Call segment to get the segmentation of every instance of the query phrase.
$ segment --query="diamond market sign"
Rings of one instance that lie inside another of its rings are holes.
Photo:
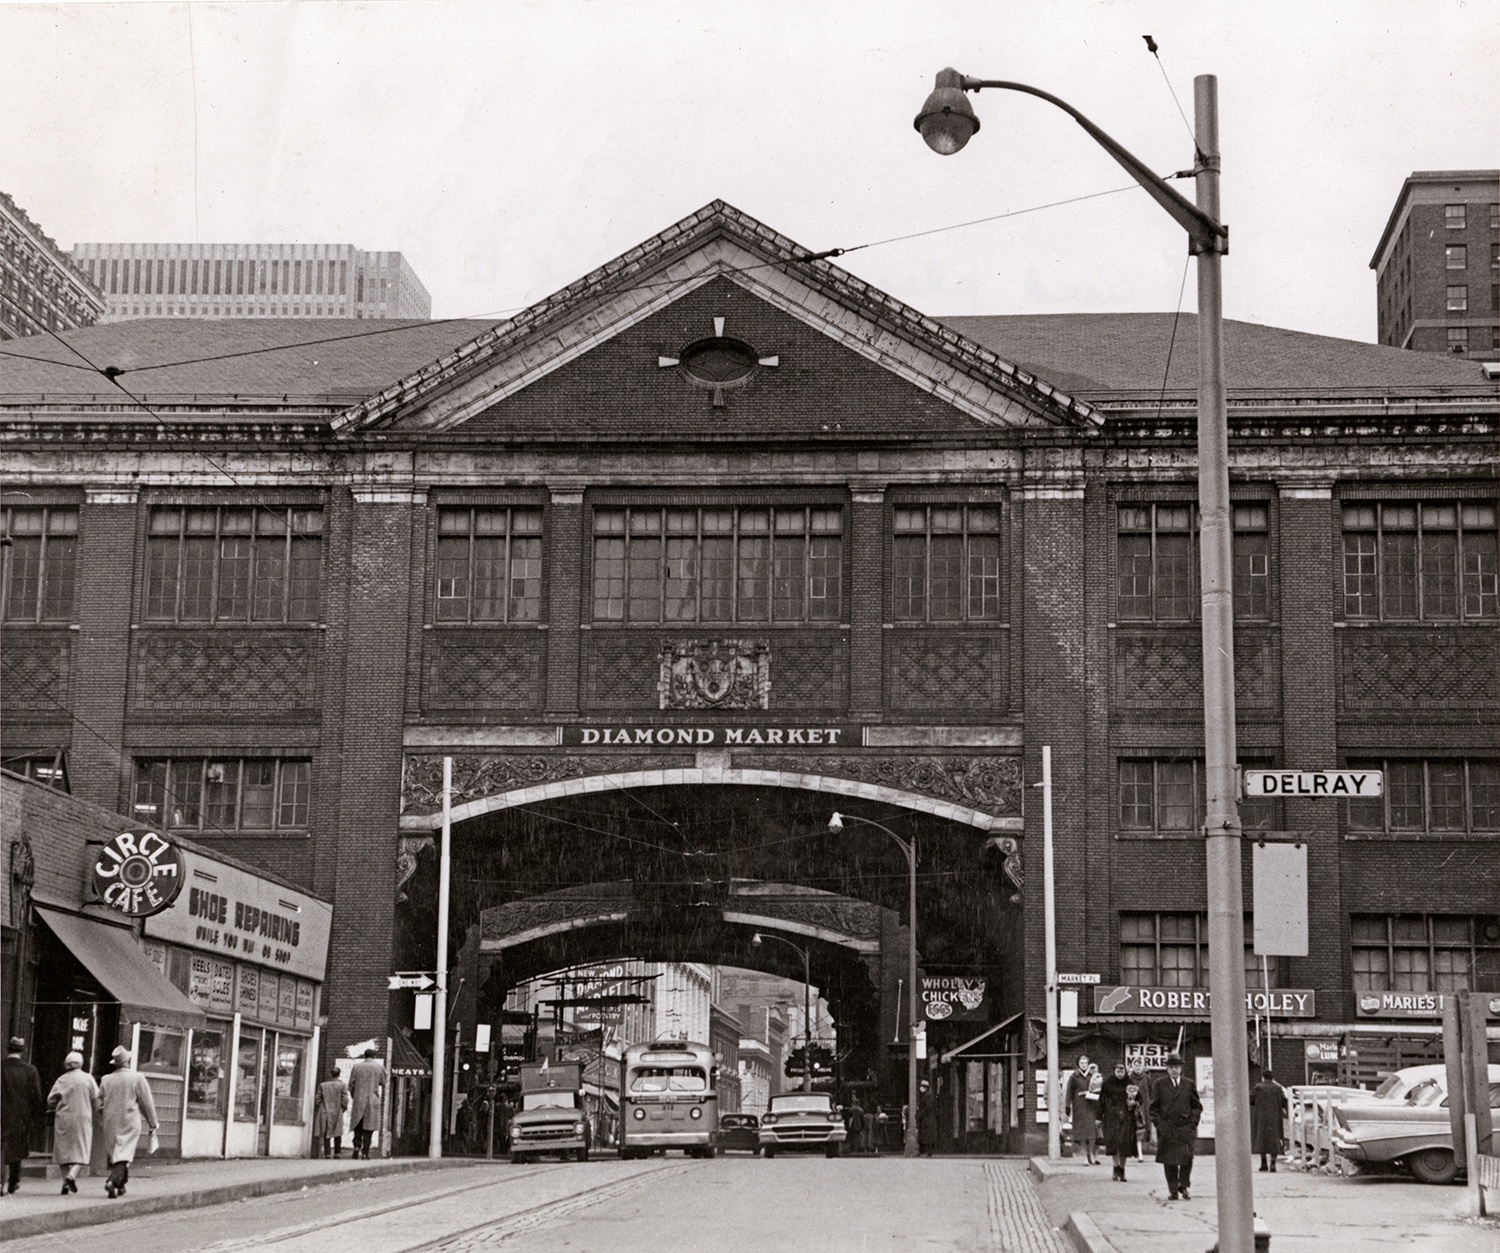
[[[143,918],[157,914],[171,907],[182,889],[184,878],[182,857],[176,845],[156,832],[123,832],[106,843],[96,857],[91,870],[91,883],[95,896],[105,905],[126,917]]]

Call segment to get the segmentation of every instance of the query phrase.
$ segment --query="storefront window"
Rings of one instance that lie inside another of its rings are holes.
[[[188,1076],[187,1099],[189,1117],[220,1119],[223,1115],[224,1042],[225,1033],[222,1027],[216,1026],[194,1032]]]
[[[274,1123],[285,1125],[301,1125],[303,1121],[302,1098],[304,1087],[304,1068],[307,1040],[298,1037],[279,1036],[277,1042],[273,1118]]]
[[[152,1027],[143,1027],[140,1034],[138,1057],[138,1069],[146,1073],[180,1077],[182,1072],[182,1055],[184,1040],[181,1032]]]
[[[236,1065],[235,1119],[239,1121],[258,1122],[260,1085],[259,1080],[259,1070],[262,1036],[260,1031],[251,1030],[243,1032],[240,1040]]]

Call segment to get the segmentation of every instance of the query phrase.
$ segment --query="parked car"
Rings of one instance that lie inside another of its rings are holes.
[[[1402,1165],[1421,1182],[1436,1184],[1452,1183],[1460,1170],[1453,1151],[1446,1073],[1444,1066],[1412,1067],[1389,1076],[1370,1098],[1337,1103],[1333,1108],[1332,1149],[1359,1168],[1368,1169],[1386,1165]],[[1500,1120],[1500,1064],[1488,1065],[1489,1099],[1493,1117]]]
[[[761,1149],[758,1136],[759,1120],[756,1115],[739,1113],[722,1114],[719,1120],[718,1147],[720,1152],[743,1151],[758,1155]]]
[[[848,1132],[828,1093],[795,1092],[771,1096],[767,1113],[761,1118],[758,1133],[759,1147],[766,1158],[774,1157],[779,1150],[810,1150],[822,1148],[828,1157],[839,1157]]]

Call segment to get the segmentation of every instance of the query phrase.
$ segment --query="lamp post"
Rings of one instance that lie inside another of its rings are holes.
[[[866,818],[834,812],[829,820],[828,829],[835,834],[841,833],[846,822],[853,821],[872,826],[882,831],[898,845],[906,857],[909,871],[908,958],[908,1006],[907,1115],[904,1135],[903,1156],[916,1157],[919,1153],[917,1126],[918,1112],[917,1018],[919,1009],[917,951],[916,877],[917,853],[915,838],[904,840],[886,826]]]
[[[812,1064],[811,1045],[810,996],[810,961],[809,952],[806,948],[778,935],[765,935],[757,931],[752,937],[751,945],[758,947],[767,939],[782,943],[794,949],[802,957],[804,968],[804,1059],[802,1088],[804,1092],[811,1091]]]
[[[1223,368],[1221,258],[1228,250],[1228,228],[1220,223],[1217,79],[1201,74],[1195,80],[1195,205],[1070,105],[1045,91],[1017,82],[972,78],[945,68],[914,123],[928,145],[943,156],[958,152],[980,127],[964,93],[984,89],[1012,90],[1042,98],[1070,115],[1189,233],[1189,253],[1197,257],[1199,378],[1197,431],[1205,742],[1206,844],[1212,1039],[1217,1150],[1215,1154],[1219,1247],[1225,1253],[1252,1253],[1254,1216],[1250,1169],[1240,824],[1237,801],[1232,610],[1232,571],[1228,489],[1227,414]]]

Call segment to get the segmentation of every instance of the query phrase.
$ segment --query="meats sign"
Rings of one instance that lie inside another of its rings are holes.
[[[987,1021],[987,1011],[985,1003],[987,980],[983,977],[922,975],[920,981],[920,993],[924,1019],[931,1021]]]

